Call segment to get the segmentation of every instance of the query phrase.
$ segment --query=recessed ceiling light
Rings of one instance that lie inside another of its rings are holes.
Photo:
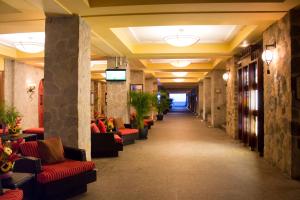
[[[241,47],[245,48],[249,46],[250,45],[248,41],[246,41],[246,40],[242,42],[240,46]]]
[[[187,75],[187,72],[172,72],[173,75],[178,77],[182,77]]]
[[[90,66],[93,67],[95,65],[103,65],[107,64],[107,61],[105,60],[93,60],[91,61],[90,62]]]
[[[183,82],[185,80],[183,79],[174,79],[174,82]]]
[[[176,35],[171,35],[164,37],[164,40],[169,44],[176,47],[185,47],[190,46],[198,42],[200,38],[194,35],[185,35],[183,29],[180,29]]]
[[[185,60],[176,60],[172,61],[169,63],[175,67],[180,67],[178,68],[182,67],[185,67],[191,64],[191,61]]]

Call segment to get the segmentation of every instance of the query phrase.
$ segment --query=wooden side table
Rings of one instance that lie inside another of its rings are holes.
[[[4,179],[1,180],[2,186],[3,188],[12,189],[22,189],[24,194],[24,200],[29,199],[27,200],[34,199],[34,197],[35,175],[30,173],[23,173],[13,172],[10,178]]]

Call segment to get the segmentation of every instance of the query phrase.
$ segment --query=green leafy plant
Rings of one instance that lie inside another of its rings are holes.
[[[21,118],[21,114],[17,111],[15,107],[11,106],[6,106],[4,102],[3,102],[1,103],[0,104],[0,123],[8,127],[9,131],[9,132],[14,133],[20,132],[21,128],[20,127]]]
[[[135,108],[136,114],[136,118],[137,126],[139,129],[143,129],[144,127],[144,116],[146,116],[151,110],[153,102],[152,99],[153,99],[153,95],[149,93],[138,92],[132,91],[134,92],[130,92],[130,105]]]
[[[156,102],[155,104],[158,114],[162,114],[164,110],[168,109],[169,107],[169,98],[167,93],[163,91],[160,91],[158,96],[157,94],[156,97]]]

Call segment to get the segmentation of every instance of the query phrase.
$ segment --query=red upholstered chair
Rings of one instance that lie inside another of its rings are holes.
[[[106,130],[105,126],[101,127],[105,124],[100,124],[100,129],[98,128],[99,124],[99,122],[98,121],[98,126],[94,123],[91,124],[91,151],[92,157],[112,157],[110,156],[117,157],[119,153],[119,151],[123,151],[123,142],[121,137],[113,132],[111,133],[107,133]]]
[[[23,191],[18,189],[14,189],[16,190],[8,190],[4,191],[2,195],[0,195],[0,200],[23,200]]]
[[[125,128],[121,128],[117,130],[119,135],[120,135],[123,141],[123,145],[133,144],[134,143],[137,138],[138,140],[139,134],[139,130],[137,129],[131,128],[133,127],[129,124],[124,124]]]
[[[42,127],[38,128],[29,128],[22,131],[24,134],[35,134],[37,135],[37,139],[42,140],[44,139],[44,128]]]
[[[26,142],[20,145],[20,152],[24,157],[16,161],[14,167],[14,171],[19,172],[33,173],[36,174],[36,193],[37,199],[64,199],[87,191],[87,184],[96,181],[96,173],[95,166],[94,162],[86,161],[86,154],[84,150],[67,147],[64,147],[64,155],[66,160],[62,162],[54,164],[42,164],[40,157],[39,159],[38,146],[37,141],[33,141],[29,142]]]

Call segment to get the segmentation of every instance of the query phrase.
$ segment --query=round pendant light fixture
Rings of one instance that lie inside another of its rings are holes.
[[[174,79],[174,82],[183,82],[185,80],[183,79]]]
[[[15,42],[15,47],[19,50],[26,53],[38,53],[44,51],[44,44],[35,42],[17,42],[16,44]]]
[[[177,77],[183,77],[187,75],[187,72],[172,72],[173,75]]]
[[[173,60],[175,61],[171,61],[170,64],[174,66],[175,67],[176,67],[180,68],[185,67],[191,64],[191,62],[187,60]]]
[[[185,31],[182,29],[180,29],[178,33],[175,35],[171,35],[164,37],[164,40],[169,44],[176,47],[185,47],[190,46],[198,42],[200,38],[194,35],[187,35],[183,33]]]

